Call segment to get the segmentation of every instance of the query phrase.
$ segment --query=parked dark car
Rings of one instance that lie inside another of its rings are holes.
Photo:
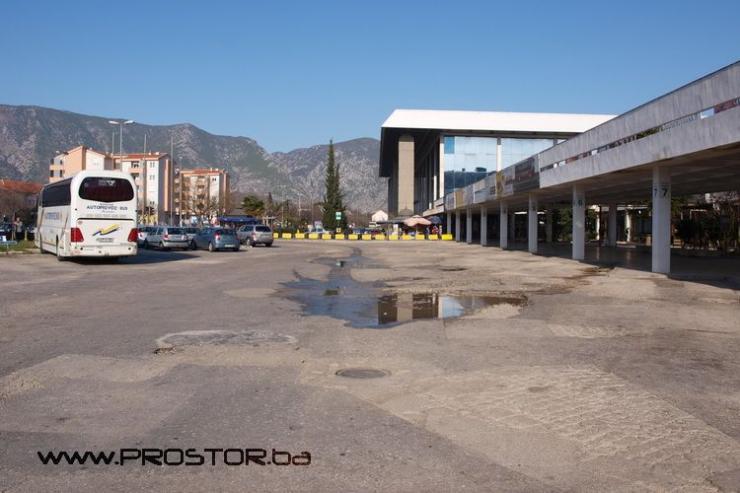
[[[210,251],[227,250],[239,251],[240,245],[235,230],[224,228],[211,227],[201,229],[198,234],[193,238],[197,249],[206,249]]]

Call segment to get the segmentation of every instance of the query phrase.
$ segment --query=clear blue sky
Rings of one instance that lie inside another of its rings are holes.
[[[0,103],[40,105],[100,116],[124,117],[151,124],[190,122],[212,133],[250,136],[271,151],[366,136],[378,137],[380,124],[395,107],[560,112],[620,113],[740,58],[740,1],[499,2],[489,1],[263,1],[55,1],[5,0],[0,3]]]

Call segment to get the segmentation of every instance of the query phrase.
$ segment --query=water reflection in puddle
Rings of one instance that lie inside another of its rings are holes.
[[[487,307],[502,304],[522,305],[522,300],[517,298],[506,298],[491,296],[469,295],[448,295],[431,292],[423,293],[400,293],[381,295],[377,301],[377,323],[381,325],[393,323],[400,323],[420,319],[443,319],[460,317],[483,309]]]
[[[385,285],[380,283],[357,282],[351,275],[351,268],[361,264],[361,257],[357,253],[346,260],[323,259],[319,262],[332,267],[325,281],[298,276],[298,280],[286,284],[283,293],[286,297],[300,303],[307,314],[325,316],[345,320],[350,326],[360,328],[386,328],[414,320],[427,319],[448,319],[470,314],[488,307],[501,304],[518,305],[524,304],[524,298],[466,294],[461,295],[443,294],[435,292],[410,293],[405,292],[391,293],[384,291]]]

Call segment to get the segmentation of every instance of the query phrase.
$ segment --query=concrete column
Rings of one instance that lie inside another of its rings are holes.
[[[599,205],[597,210],[597,214],[595,226],[595,238],[598,244],[600,244],[601,238],[601,229],[600,229],[602,214],[601,206]]]
[[[670,243],[671,231],[671,186],[669,170],[663,167],[655,166],[653,170],[652,213],[652,271],[658,273],[662,273],[666,274],[670,273],[670,261],[671,247]]]
[[[443,233],[450,234],[452,231],[452,214],[453,213],[449,212],[446,215],[446,229]]]
[[[455,213],[455,241],[460,243],[461,239],[461,213],[458,209]]]
[[[572,222],[572,258],[575,260],[583,260],[585,257],[585,213],[586,207],[585,198],[585,194],[581,186],[574,184],[573,189]]]
[[[528,218],[528,249],[530,253],[537,253],[538,241],[538,204],[537,197],[531,193],[529,195],[529,202],[527,218]]]
[[[466,211],[466,244],[472,244],[473,232],[473,218],[472,209],[468,208]]]
[[[632,227],[631,212],[629,209],[625,209],[625,238],[626,242],[630,242],[632,237]]]
[[[444,198],[445,194],[445,186],[444,182],[445,166],[444,157],[445,159],[444,146],[444,139],[440,138],[438,155],[439,157],[439,163],[438,172],[439,180],[438,178],[439,186],[439,196]]]
[[[617,209],[618,207],[616,203],[609,203],[607,231],[608,237],[608,246],[616,247],[617,243]]]
[[[546,212],[545,219],[546,243],[552,243],[553,239],[553,216],[552,209],[548,209]]]
[[[415,168],[415,146],[413,137],[408,135],[399,136],[398,147],[398,195],[398,215],[405,216],[410,216],[414,214],[414,188],[415,176],[414,172]]]
[[[508,224],[509,228],[509,236],[513,242],[517,241],[516,240],[516,223],[515,225],[516,220],[516,216],[514,213],[510,213],[509,216],[509,220]]]
[[[486,246],[488,243],[488,227],[487,225],[488,221],[488,216],[486,206],[482,206],[480,212],[481,216],[480,223],[480,242],[482,246]]]
[[[505,201],[500,201],[500,211],[499,213],[500,217],[499,226],[500,248],[503,249],[508,249],[508,219],[509,215],[508,210],[508,206]]]

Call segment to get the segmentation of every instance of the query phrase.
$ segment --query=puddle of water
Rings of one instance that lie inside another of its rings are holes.
[[[299,276],[298,280],[285,284],[285,289],[281,291],[287,298],[299,302],[307,314],[325,316],[344,320],[351,326],[357,328],[387,328],[414,320],[427,319],[448,319],[470,314],[491,306],[505,304],[520,306],[525,303],[525,299],[511,296],[474,295],[450,295],[433,292],[413,293],[388,293],[383,283],[369,283],[356,281],[351,275],[351,267],[363,264],[356,251],[350,258],[338,262],[332,259],[323,259],[318,262],[331,266],[327,280],[312,279]]]
[[[523,304],[523,300],[519,298],[511,298],[481,295],[447,295],[430,292],[422,293],[399,293],[383,295],[378,298],[377,303],[378,310],[377,321],[379,325],[404,322],[421,319],[440,319],[455,318],[482,310],[486,307],[503,304],[509,304],[518,306]]]

